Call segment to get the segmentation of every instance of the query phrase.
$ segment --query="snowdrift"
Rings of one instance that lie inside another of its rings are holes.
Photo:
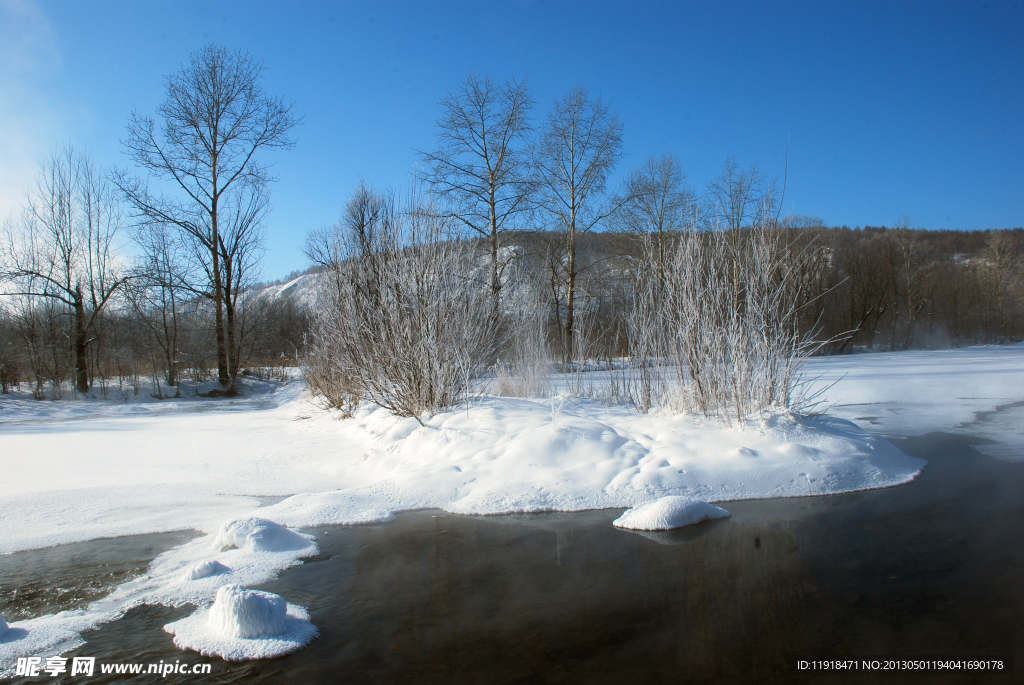
[[[635,530],[662,531],[675,529],[709,520],[729,517],[731,514],[726,510],[704,502],[676,496],[677,497],[665,497],[645,505],[628,510],[612,523],[617,527]]]

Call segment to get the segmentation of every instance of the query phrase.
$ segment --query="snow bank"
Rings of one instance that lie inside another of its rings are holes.
[[[318,636],[318,629],[310,623],[308,614],[302,607],[286,604],[283,598],[272,593],[251,590],[235,585],[220,587],[211,609],[198,611],[189,617],[166,625],[164,630],[173,635],[175,645],[183,649],[191,649],[207,656],[216,656],[232,661],[278,657],[302,649]]]
[[[636,530],[659,531],[675,529],[709,520],[729,517],[731,515],[728,511],[705,502],[677,496],[670,496],[626,511],[612,523],[617,527]]]
[[[260,510],[264,515],[272,517],[285,525],[296,527],[308,527],[324,525],[353,525],[391,522],[395,518],[392,511],[379,507],[377,499],[371,496],[363,496],[350,492],[337,491],[326,493],[305,493],[290,497],[272,506]]]
[[[196,564],[187,569],[183,577],[188,581],[202,579],[213,575],[217,575],[231,571],[226,566],[215,560],[207,560]]]
[[[8,453],[34,455],[5,465],[5,495],[0,502],[0,553],[96,538],[183,529],[217,532],[224,520],[258,515],[256,496],[298,496],[277,505],[265,516],[286,526],[386,522],[394,511],[437,506],[460,514],[634,506],[662,496],[686,496],[712,502],[739,498],[813,495],[900,484],[912,478],[923,464],[908,460],[882,441],[834,420],[791,422],[781,418],[730,431],[692,418],[648,415],[569,398],[554,412],[550,400],[487,398],[433,417],[423,426],[366,406],[345,422],[318,408],[298,381],[273,391],[220,401],[179,401],[139,405],[100,401],[40,402],[0,397],[0,440]],[[846,374],[827,394],[837,415],[874,430],[910,431],[945,430],[1005,403],[1024,400],[1024,345],[944,351],[845,356],[811,360],[808,375],[823,373],[822,383]],[[1006,422],[1005,434],[1020,433],[1019,420]],[[81,445],[90,445],[89,459],[79,459]]]
[[[304,549],[310,546],[311,537],[294,532],[273,521],[257,517],[246,517],[225,522],[221,527],[212,546],[219,551],[232,548],[243,549],[252,552],[284,552]]]

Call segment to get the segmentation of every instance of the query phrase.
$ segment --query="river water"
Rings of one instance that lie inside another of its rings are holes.
[[[437,511],[408,512],[385,526],[315,527],[322,554],[261,587],[307,608],[322,635],[305,650],[276,660],[232,664],[176,649],[161,626],[191,613],[192,608],[138,607],[118,621],[82,635],[88,643],[64,656],[96,656],[102,661],[212,663],[211,676],[170,676],[161,680],[221,683],[367,683],[904,682],[1015,682],[1024,663],[1024,463],[999,460],[971,448],[969,437],[937,434],[893,440],[905,453],[930,460],[917,481],[895,488],[821,497],[725,503],[733,518],[666,533],[636,533],[611,526],[619,511],[489,517],[456,516]],[[0,612],[14,620],[86,602],[107,586],[144,571],[147,559],[185,539],[174,534],[85,543],[0,557]],[[872,656],[1011,655],[1018,673],[838,674],[797,670],[797,660]],[[134,682],[122,676],[26,679],[14,682]],[[31,590],[12,596],[12,581]],[[143,675],[137,683],[162,679]]]

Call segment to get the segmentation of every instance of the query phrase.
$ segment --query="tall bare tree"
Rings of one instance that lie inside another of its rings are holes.
[[[586,87],[576,86],[555,103],[532,156],[539,190],[539,204],[552,220],[552,228],[563,235],[565,244],[563,274],[566,291],[566,315],[564,327],[564,350],[572,350],[577,283],[582,267],[577,258],[578,239],[610,216],[623,203],[607,200],[606,187],[608,176],[622,155],[622,125],[600,98],[592,99]]]
[[[114,179],[142,221],[173,225],[193,242],[201,256],[207,278],[201,293],[213,302],[219,380],[222,386],[235,385],[230,361],[233,344],[232,298],[247,261],[231,261],[243,255],[249,260],[256,254],[266,203],[267,185],[273,180],[267,167],[256,159],[260,151],[293,147],[290,132],[298,122],[292,115],[292,106],[264,94],[261,83],[266,66],[248,54],[209,44],[193,55],[190,64],[165,79],[166,98],[156,111],[163,123],[158,127],[153,118],[133,112],[124,144],[133,161],[152,176],[178,187],[176,196],[151,191],[147,183],[122,171]],[[244,250],[234,249],[239,245],[249,246]]]
[[[511,79],[499,86],[489,77],[470,74],[460,86],[441,101],[443,112],[436,125],[438,147],[432,152],[419,152],[427,169],[421,176],[439,196],[451,204],[454,216],[467,227],[487,240],[490,256],[490,287],[495,307],[497,307],[501,285],[501,234],[524,212],[530,209],[531,185],[524,140],[530,132],[529,115],[533,102],[527,82]]]
[[[165,364],[167,384],[172,387],[178,387],[178,344],[181,328],[183,297],[189,289],[185,285],[190,279],[192,268],[189,251],[181,243],[172,227],[154,223],[140,227],[136,232],[135,239],[143,253],[137,268],[138,277],[126,291],[127,299],[156,343]]]
[[[746,170],[741,168],[734,157],[728,157],[719,175],[709,183],[706,192],[706,209],[704,213],[704,220],[708,229],[726,231],[729,258],[732,265],[734,295],[740,303],[744,298],[741,260],[744,253],[744,227],[767,226],[774,223],[776,202],[774,182],[769,181],[758,171],[756,163]]]
[[[651,157],[629,175],[626,182],[626,197],[616,223],[629,232],[651,241],[659,284],[664,284],[666,261],[670,238],[696,219],[696,198],[685,184],[685,177],[678,159],[673,155],[666,154],[660,157]]]
[[[43,162],[36,186],[30,193],[26,210],[20,222],[8,222],[3,232],[3,243],[0,247],[0,278],[14,284],[7,294],[62,303],[71,318],[71,350],[75,387],[84,394],[90,387],[88,359],[90,345],[95,342],[94,332],[103,311],[129,277],[118,272],[114,241],[122,223],[121,209],[112,190],[88,157],[69,147],[54,153]]]

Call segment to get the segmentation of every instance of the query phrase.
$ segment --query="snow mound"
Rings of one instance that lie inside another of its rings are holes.
[[[675,529],[708,520],[729,517],[729,512],[706,502],[679,496],[669,496],[629,510],[613,522],[615,526],[626,529],[656,531]]]
[[[216,599],[208,614],[207,625],[212,633],[227,637],[250,639],[278,635],[284,632],[284,622],[286,611],[286,603],[281,596],[271,593],[246,589],[237,585],[230,585],[219,588]]]
[[[296,533],[273,521],[256,517],[246,517],[227,521],[221,527],[214,541],[214,548],[218,551],[234,548],[255,552],[281,552],[301,550],[311,545],[311,537]]]
[[[223,564],[215,560],[207,560],[189,567],[184,575],[184,580],[191,581],[225,573],[231,570]]]
[[[302,649],[319,635],[317,628],[308,620],[308,614],[303,608],[288,604],[278,595],[233,585],[218,589],[216,600],[211,609],[198,611],[189,617],[166,625],[164,630],[174,636],[174,644],[180,648],[194,650],[206,656],[218,656],[229,661],[278,657]]]

